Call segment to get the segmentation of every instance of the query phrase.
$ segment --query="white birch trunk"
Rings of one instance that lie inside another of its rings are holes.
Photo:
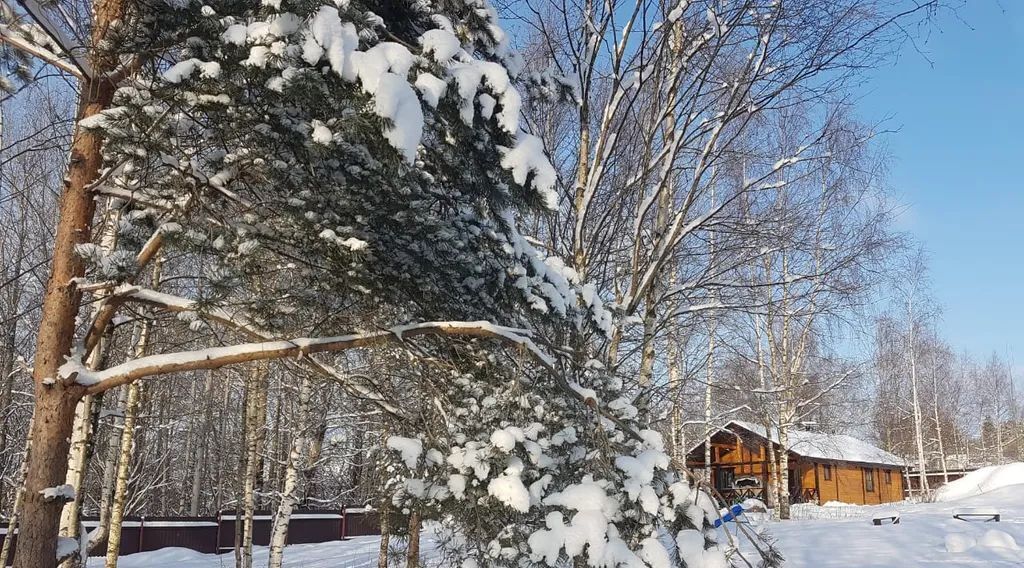
[[[191,516],[198,516],[200,511],[200,501],[202,480],[206,465],[209,445],[208,436],[211,421],[212,406],[210,402],[213,396],[214,373],[210,371],[207,375],[204,387],[203,403],[204,407],[201,425],[199,431],[197,449],[197,459],[192,475],[191,490],[189,512]]]
[[[132,382],[128,387],[125,415],[121,436],[120,451],[109,523],[105,568],[117,568],[121,539],[121,531],[124,517],[134,440],[134,432],[141,396],[141,384]]]
[[[779,518],[785,520],[790,518],[790,509],[791,497],[789,489],[789,482],[790,478],[788,468],[788,442],[789,426],[786,420],[782,420],[779,425],[778,432],[779,436],[778,479],[779,477],[778,498],[778,504]]]
[[[61,513],[60,532],[62,536],[76,539],[80,539],[80,515],[83,496],[82,488],[86,473],[93,433],[93,415],[96,396],[86,395],[77,403],[67,463],[65,483],[73,488],[75,497],[64,505]],[[99,242],[100,249],[105,253],[113,250],[117,242],[117,224],[120,217],[119,212],[108,207],[105,212]],[[102,363],[107,342],[106,335],[108,331],[104,331],[104,336],[87,358],[86,364],[89,369],[98,370]],[[72,568],[84,565],[84,561],[79,554],[75,554],[60,564],[65,568]],[[95,302],[92,309],[93,320],[103,306],[102,302]]]
[[[266,389],[266,380],[268,373],[267,363],[258,363],[249,378],[249,404],[246,423],[246,464],[243,480],[242,511],[242,537],[239,568],[252,568],[253,519],[255,508],[255,490],[258,471],[265,433]]]
[[[708,354],[708,358],[706,370],[706,381],[704,399],[704,461],[705,465],[704,476],[704,480],[708,487],[713,487],[712,472],[711,468],[712,451],[711,440],[713,433],[712,419],[713,401],[714,367],[715,337],[714,323],[709,333]]]
[[[31,451],[31,440],[32,425],[30,420],[28,430],[29,434],[25,444],[25,453],[18,474],[17,490],[15,496],[7,526],[7,535],[14,535],[18,524],[24,498],[25,488],[25,480],[28,460],[28,456]],[[5,538],[0,549],[0,568],[4,568],[8,565],[13,539],[11,538]]]
[[[125,509],[134,442],[134,430],[139,411],[142,385],[138,381],[128,385],[124,409],[123,425],[122,429],[109,524],[106,554],[106,568],[116,568],[120,550],[121,532]],[[143,356],[147,349],[151,323],[145,318],[140,325],[135,350],[136,357]]]
[[[127,498],[128,486],[134,443],[134,432],[142,396],[142,383],[134,382],[128,385],[124,400],[122,426],[109,519],[109,526],[107,530],[106,568],[116,568],[120,551],[121,533]],[[138,357],[146,356],[151,328],[151,319],[144,317],[137,327],[138,332],[135,338],[134,355]],[[161,276],[162,262],[159,256],[154,263],[152,283],[154,289],[158,288]]]
[[[103,463],[103,476],[100,493],[99,523],[94,532],[90,534],[89,550],[106,540],[109,530],[110,519],[120,446],[120,442],[122,434],[124,413],[127,405],[127,389],[123,388],[119,390],[117,409],[117,415],[113,416],[107,439],[107,448]]]
[[[379,510],[379,521],[381,534],[378,551],[378,568],[388,568],[389,559],[390,537],[390,505],[386,500]]]
[[[780,514],[778,486],[779,488],[779,472],[778,455],[774,446],[768,441],[766,453],[768,458],[769,476],[767,487],[767,492],[768,504],[772,509],[773,517],[778,518]],[[770,432],[770,426],[767,426],[765,431]]]
[[[909,354],[911,377],[912,401],[919,474],[920,490],[922,498],[928,495],[929,491],[926,472],[927,466],[925,454],[923,434],[922,413],[919,398],[919,386],[917,372],[916,346],[914,313],[912,301],[908,300],[907,307],[910,316],[909,327]]]
[[[92,427],[91,420],[93,413],[94,396],[87,395],[81,399],[77,405],[67,463],[66,483],[75,489],[75,498],[67,502],[62,509],[60,534],[66,537],[78,539],[78,520],[81,502],[81,489],[85,474],[88,446],[91,441]],[[62,563],[63,567],[78,566],[77,555]]]
[[[670,430],[671,428],[672,458],[676,463],[685,464],[686,460],[686,442],[682,424],[682,408],[683,392],[682,375],[679,369],[679,352],[678,345],[674,338],[670,337],[668,341],[667,355],[668,359],[668,372],[670,385],[671,399]]]
[[[308,452],[310,387],[308,378],[303,374],[300,380],[298,396],[299,400],[298,415],[296,421],[296,434],[292,443],[285,471],[281,498],[271,531],[268,568],[281,568],[283,560],[283,553],[287,540],[290,518],[294,508],[300,501],[306,465],[305,460]]]
[[[944,445],[943,438],[943,431],[941,425],[938,400],[938,381],[933,364],[933,409],[936,435],[944,484],[949,482],[948,471]]]

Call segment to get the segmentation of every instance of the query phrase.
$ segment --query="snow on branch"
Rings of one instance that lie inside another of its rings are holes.
[[[177,313],[190,312],[201,313],[204,318],[214,321],[253,340],[264,341],[274,340],[274,336],[241,311],[231,312],[222,308],[210,307],[203,309],[194,300],[124,283],[114,291],[113,296]],[[303,357],[299,364],[316,373],[339,383],[346,390],[355,395],[370,401],[395,417],[401,417],[403,412],[384,398],[373,387],[355,379],[350,375],[341,372],[331,366],[310,357]]]
[[[69,73],[82,80],[94,80],[94,74],[84,46],[71,38],[58,26],[53,24],[39,0],[18,0],[32,21],[24,27],[19,25],[14,29],[0,26],[0,41],[40,59],[58,69]],[[37,33],[17,34],[24,31],[16,28],[33,28]],[[25,38],[17,38],[21,34]]]
[[[46,48],[19,36],[15,30],[7,26],[0,25],[0,43],[5,43],[15,49],[37,58],[61,70],[69,73],[80,79],[86,78],[80,68],[66,61],[57,54]]]
[[[36,0],[18,0],[22,6],[31,17],[46,33],[49,37],[63,52],[72,62],[75,71],[68,70],[81,79],[94,79],[94,72],[88,60],[84,55],[85,51],[82,46],[74,44],[61,28],[53,23],[46,14],[42,5]],[[53,63],[51,60],[46,62]]]
[[[553,369],[554,359],[538,347],[530,337],[531,331],[495,325],[485,321],[468,322],[456,321],[443,321],[404,325],[385,330],[321,338],[295,338],[287,340],[259,342],[148,356],[129,361],[102,371],[90,371],[83,366],[64,366],[71,373],[66,377],[86,386],[86,394],[96,394],[141,378],[171,373],[218,368],[228,365],[254,361],[279,359],[287,357],[301,357],[315,353],[338,352],[350,349],[372,347],[425,335],[476,337],[494,339],[520,346],[531,354],[544,368]]]

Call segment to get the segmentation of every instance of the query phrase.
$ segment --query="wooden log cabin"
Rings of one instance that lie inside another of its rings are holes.
[[[904,499],[904,460],[853,436],[796,430],[789,430],[789,485],[790,499],[792,503],[811,502],[823,503],[834,501],[855,504],[880,504]],[[779,448],[777,435],[767,436],[765,427],[747,422],[731,421],[711,436],[711,478],[716,489],[726,500],[737,502],[753,497],[768,503],[766,490],[769,478],[768,447],[777,452]],[[693,471],[705,468],[705,449],[702,441],[687,452],[687,464]]]

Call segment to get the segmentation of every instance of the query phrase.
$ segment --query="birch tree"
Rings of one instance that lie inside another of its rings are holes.
[[[910,385],[910,400],[913,419],[913,437],[916,451],[915,455],[919,474],[919,486],[923,494],[927,495],[929,491],[927,476],[928,463],[925,450],[923,403],[921,396],[923,379],[918,373],[921,339],[921,331],[931,313],[932,307],[928,289],[927,260],[923,250],[919,249],[908,255],[898,267],[897,279],[894,288],[896,292],[895,301],[899,303],[906,331],[904,351],[906,355],[906,370]]]
[[[865,304],[895,240],[887,229],[889,212],[875,191],[878,170],[870,150],[870,131],[849,120],[840,107],[829,118],[823,136],[807,150],[824,158],[793,167],[781,174],[777,188],[746,203],[751,215],[759,212],[766,237],[758,242],[763,252],[758,260],[740,271],[760,305],[748,310],[740,331],[747,338],[735,344],[738,356],[754,367],[757,379],[750,386],[753,396],[744,402],[760,416],[758,420],[778,441],[778,453],[769,460],[778,500],[776,510],[782,518],[788,518],[790,500],[789,455],[789,431],[815,416],[833,395],[858,376],[864,362],[842,358],[828,348],[829,334],[855,334],[857,329],[844,323],[857,319],[859,308]],[[807,122],[800,109],[780,115],[764,141],[778,145],[782,151],[804,137]]]
[[[529,101],[534,128],[544,138],[563,180],[558,217],[545,224],[552,247],[573,260],[573,268],[605,293],[621,315],[604,347],[607,366],[649,400],[666,398],[647,391],[664,387],[651,380],[657,343],[680,333],[714,337],[699,326],[708,312],[723,314],[762,304],[735,276],[737,267],[761,262],[771,247],[750,247],[752,241],[771,239],[770,220],[744,204],[783,189],[804,165],[826,161],[827,156],[814,150],[832,126],[828,106],[842,100],[844,86],[867,61],[879,61],[894,44],[889,24],[926,15],[935,5],[921,4],[900,9],[872,2],[846,2],[836,11],[833,3],[691,2],[660,4],[641,2],[575,3],[557,6],[532,1],[514,13],[533,34],[525,50],[540,80],[559,75],[573,78],[574,103],[565,108],[545,101]],[[792,108],[803,108],[809,126],[788,145],[765,145],[764,125]],[[714,235],[716,262],[709,262],[708,243]]]

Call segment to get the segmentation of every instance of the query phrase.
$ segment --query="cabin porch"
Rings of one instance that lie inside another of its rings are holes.
[[[711,437],[711,476],[712,486],[725,502],[735,503],[750,499],[758,499],[770,505],[767,492],[770,473],[769,457],[764,441],[755,437],[732,431],[720,431]],[[789,499],[791,504],[819,501],[819,493],[814,479],[806,474],[815,470],[814,464],[806,463],[799,455],[789,452]],[[697,475],[702,475],[705,469],[705,453],[704,444],[700,444],[687,455],[687,464]]]

